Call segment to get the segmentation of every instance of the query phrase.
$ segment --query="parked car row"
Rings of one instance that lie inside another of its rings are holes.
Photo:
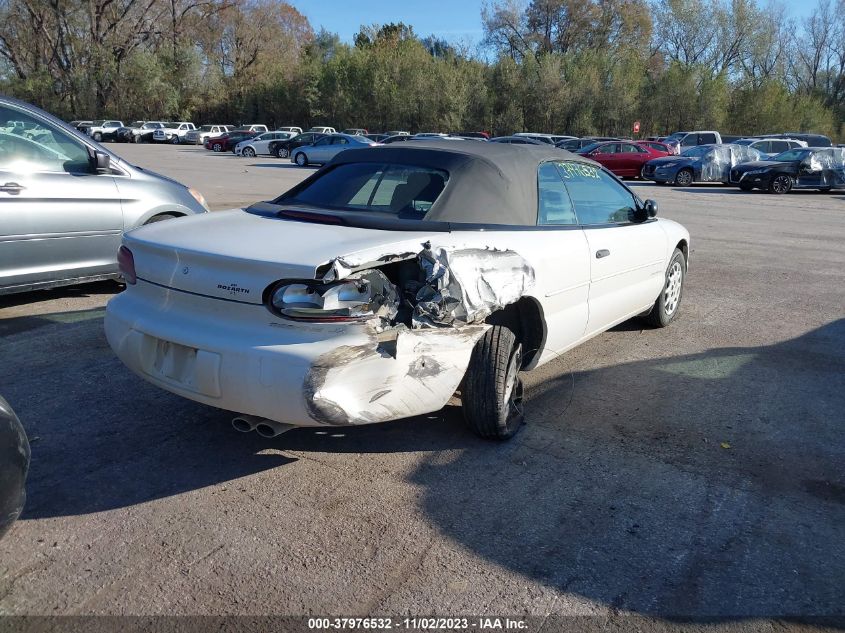
[[[695,182],[720,182],[727,185],[734,185],[745,191],[757,189],[775,194],[784,194],[794,189],[816,189],[822,191],[845,188],[845,148],[796,146],[771,157],[749,144],[735,144],[705,145],[688,148],[679,156],[668,156],[650,161],[643,166],[642,177],[659,183],[688,186]]]

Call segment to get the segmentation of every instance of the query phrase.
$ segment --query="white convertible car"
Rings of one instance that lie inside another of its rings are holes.
[[[534,368],[622,321],[641,315],[657,328],[668,325],[678,314],[689,256],[689,234],[680,224],[656,217],[656,203],[642,200],[598,164],[552,147],[435,140],[345,151],[312,176],[271,202],[181,220],[177,229],[163,222],[126,233],[119,258],[128,289],[110,301],[104,323],[108,341],[122,361],[142,378],[186,398],[235,412],[235,427],[271,436],[295,426],[337,426],[382,422],[437,411],[458,393],[468,426],[482,436],[503,439],[515,434],[523,420],[521,371]]]

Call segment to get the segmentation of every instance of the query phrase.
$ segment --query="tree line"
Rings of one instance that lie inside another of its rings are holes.
[[[419,131],[489,131],[495,135],[527,130],[577,134],[630,134],[633,121],[641,121],[641,134],[659,134],[684,129],[715,129],[728,133],[811,131],[842,138],[845,132],[845,0],[819,0],[807,18],[789,18],[784,3],[743,0],[490,0],[482,8],[483,42],[474,48],[416,34],[411,24],[364,25],[349,45],[325,30],[317,31],[292,5],[276,0],[0,0],[0,89],[67,118],[159,118],[228,123],[254,122]]]

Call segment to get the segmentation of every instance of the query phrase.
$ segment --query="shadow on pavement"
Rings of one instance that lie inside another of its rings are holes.
[[[0,310],[25,305],[54,300],[71,299],[99,296],[111,296],[119,292],[122,287],[116,280],[103,281],[56,288],[45,290],[39,290],[0,296]]]
[[[444,535],[487,560],[559,589],[620,610],[679,618],[845,615],[845,388],[845,318],[793,340],[767,347],[714,349],[701,354],[638,362],[556,377],[529,392],[528,425],[512,443],[475,447],[447,464],[432,458],[411,479],[424,490],[423,506],[428,517]],[[571,396],[565,416],[558,412]]]
[[[316,171],[317,167],[313,165],[306,167],[301,167],[289,161],[289,159],[278,159],[279,163],[255,163],[247,165],[248,167],[271,168],[279,168],[300,170],[304,172],[309,170]]]
[[[24,520],[93,513],[173,495],[289,464],[295,459],[278,451],[365,453],[433,451],[409,478],[422,492],[421,509],[443,535],[484,559],[560,590],[618,609],[672,618],[845,615],[845,445],[843,438],[845,322],[844,318],[790,341],[763,347],[714,349],[698,354],[637,362],[555,376],[527,392],[528,425],[511,443],[480,441],[462,428],[459,410],[450,407],[430,416],[370,427],[296,430],[271,440],[231,430],[230,414],[184,400],[139,380],[112,356],[98,323],[78,322],[41,330],[38,338],[13,339],[6,353],[24,353],[24,344],[51,351],[30,354],[26,375],[0,379],[0,387],[28,430],[33,455]],[[437,452],[462,448],[443,461]]]

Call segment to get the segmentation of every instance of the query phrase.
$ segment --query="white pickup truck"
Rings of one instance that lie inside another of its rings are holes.
[[[124,126],[122,121],[112,120],[97,120],[85,129],[85,133],[95,141],[100,142],[107,139],[114,140],[117,130]]]
[[[174,144],[178,144],[184,141],[187,133],[197,128],[192,122],[172,122],[166,124],[166,128],[154,130],[153,139],[154,142],[168,142]]]
[[[183,140],[191,144],[204,144],[207,138],[219,136],[228,133],[233,126],[219,125],[204,125],[197,129],[188,132]]]

